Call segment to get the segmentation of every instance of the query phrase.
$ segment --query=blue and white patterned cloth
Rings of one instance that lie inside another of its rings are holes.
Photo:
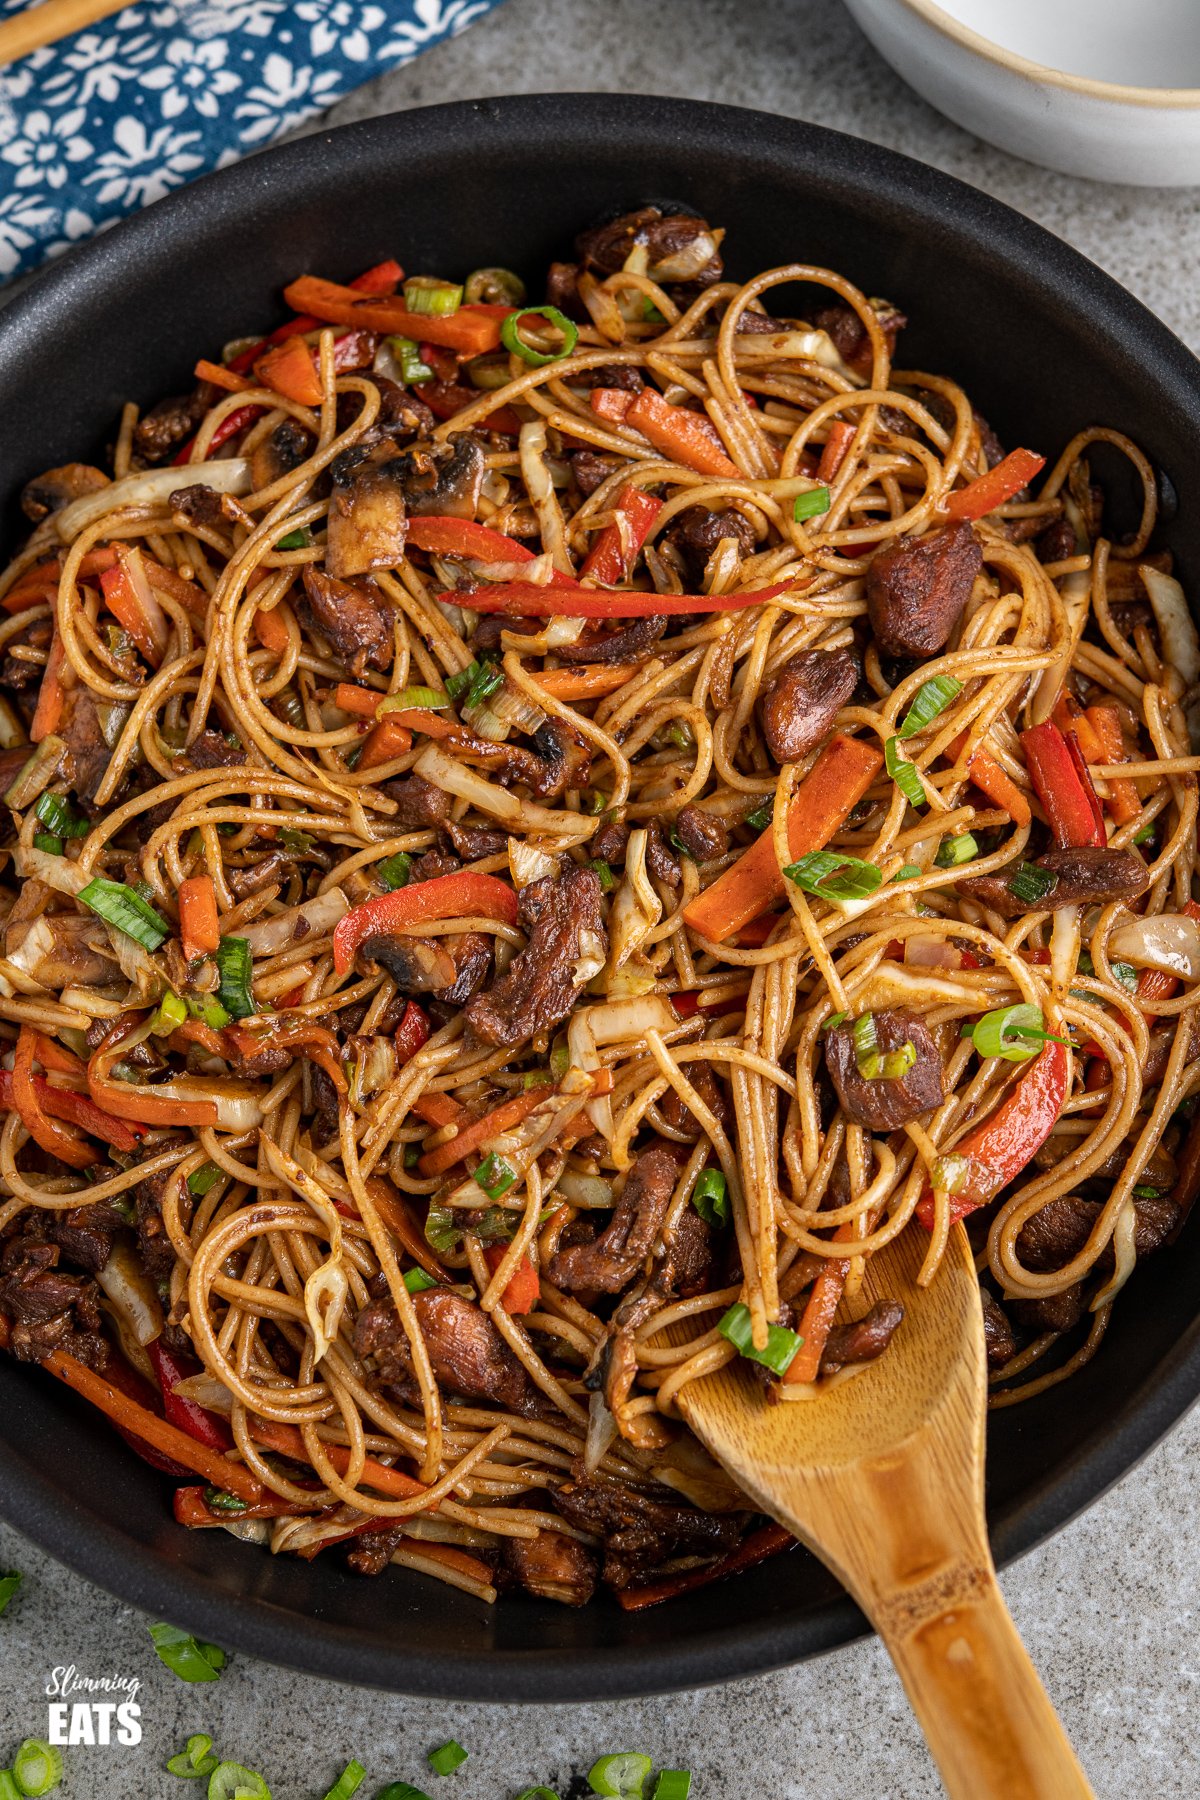
[[[167,5],[136,5],[0,70],[0,282],[22,273],[178,186],[279,138],[379,73],[409,62],[439,39],[458,32],[499,0],[174,0]],[[0,16],[21,10],[28,0],[0,0]]]

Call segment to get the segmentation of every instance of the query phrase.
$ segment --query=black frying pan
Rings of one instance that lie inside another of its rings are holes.
[[[1079,426],[1104,421],[1133,435],[1170,480],[1162,538],[1176,552],[1185,582],[1200,575],[1200,364],[1136,301],[1074,251],[994,200],[906,158],[836,133],[746,111],[655,98],[562,95],[460,104],[411,112],[308,138],[194,184],[69,256],[0,317],[0,492],[12,530],[19,485],[51,464],[96,453],[112,438],[121,404],[188,388],[197,355],[218,355],[224,341],[273,322],[280,286],[305,269],[341,280],[392,254],[412,272],[462,273],[482,264],[514,265],[531,281],[600,213],[653,198],[685,200],[729,231],[724,251],[735,275],[791,260],[831,265],[909,313],[901,360],[961,380],[1004,440],[1056,454]],[[761,1672],[840,1644],[865,1628],[861,1616],[817,1562],[798,1549],[737,1579],[629,1617],[607,1596],[581,1612],[521,1597],[488,1609],[428,1578],[395,1569],[373,1582],[346,1573],[337,1557],[278,1561],[219,1532],[188,1533],[171,1521],[168,1483],[134,1458],[108,1426],[49,1377],[0,1357],[0,1511],[50,1552],[122,1598],[230,1647],[329,1677],[476,1701],[625,1697]],[[1057,1528],[1128,1470],[1200,1393],[1200,1230],[1195,1225],[1129,1283],[1099,1354],[1070,1384],[992,1420],[988,1485],[995,1552],[1003,1563]]]

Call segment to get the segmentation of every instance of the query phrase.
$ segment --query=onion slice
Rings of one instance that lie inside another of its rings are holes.
[[[245,458],[231,457],[206,462],[155,469],[131,474],[69,504],[54,516],[54,524],[61,542],[68,545],[83,531],[114,510],[125,507],[166,504],[171,493],[190,485],[200,483],[220,493],[240,495],[251,491],[250,464]]]
[[[308,936],[329,932],[349,909],[350,902],[343,890],[335,886],[325,893],[294,907],[245,927],[240,934],[250,945],[252,956],[259,957],[275,954]]]
[[[1111,957],[1130,962],[1137,967],[1155,969],[1192,981],[1200,979],[1200,924],[1185,915],[1165,913],[1134,919],[1117,927],[1110,936],[1107,947]]]

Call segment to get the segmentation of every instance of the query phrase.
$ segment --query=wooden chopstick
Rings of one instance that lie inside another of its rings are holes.
[[[0,23],[0,65],[6,64],[67,36],[103,18],[123,9],[132,0],[42,0],[41,4],[29,7]]]

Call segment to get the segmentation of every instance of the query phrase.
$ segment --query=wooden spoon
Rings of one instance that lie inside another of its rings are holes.
[[[985,1346],[978,1284],[964,1230],[957,1226],[935,1281],[923,1290],[915,1282],[922,1247],[911,1230],[868,1261],[865,1304],[888,1296],[904,1302],[905,1318],[883,1358],[811,1400],[769,1405],[742,1359],[683,1388],[678,1403],[691,1428],[760,1508],[787,1527],[828,1565],[866,1613],[892,1657],[952,1800],[1072,1800],[1092,1793],[1001,1597],[988,1544],[984,1514]]]

